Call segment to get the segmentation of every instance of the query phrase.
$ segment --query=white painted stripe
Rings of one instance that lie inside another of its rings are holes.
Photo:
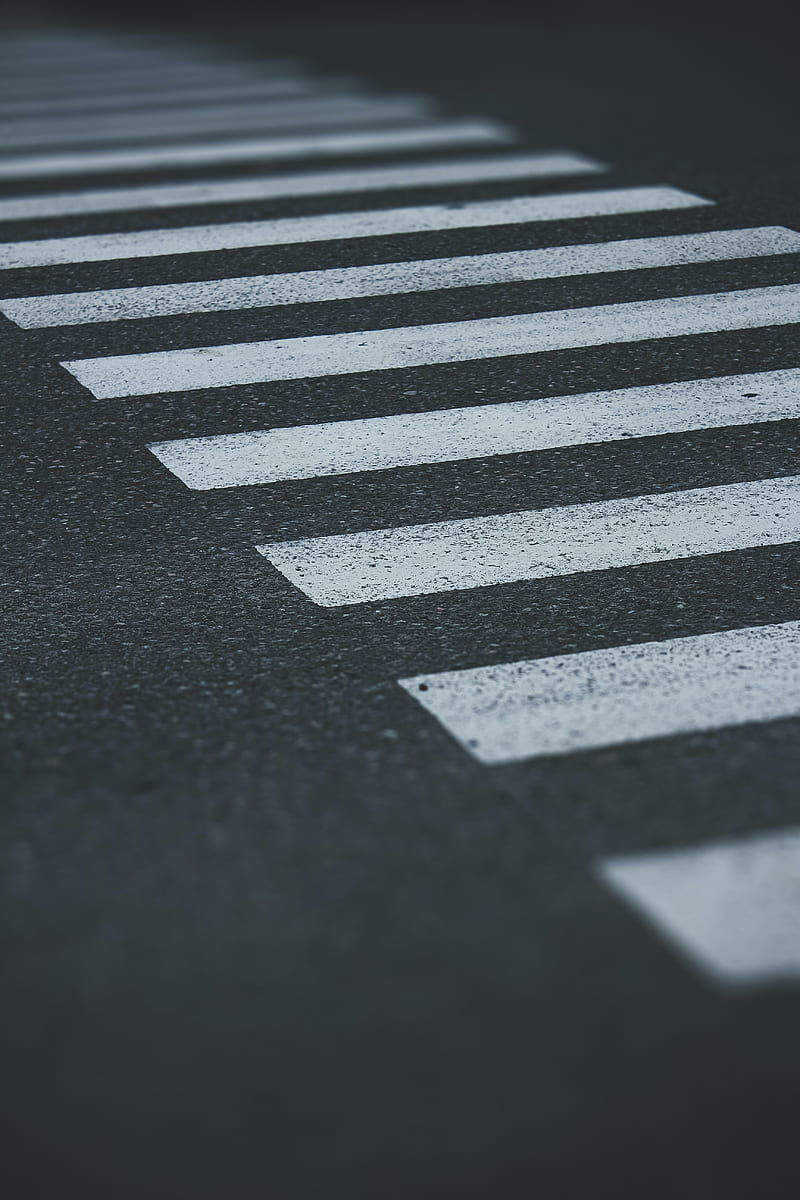
[[[0,64],[3,73],[0,83],[12,89],[20,84],[45,84],[52,79],[57,85],[66,80],[84,78],[92,84],[124,76],[134,84],[138,78],[146,80],[151,72],[172,73],[177,78],[204,80],[222,76],[250,77],[256,79],[271,79],[308,70],[308,64],[297,57],[283,57],[248,61],[236,56],[209,56],[199,47],[193,49],[185,44],[175,48],[175,52],[166,52],[160,47],[158,52],[132,53],[123,51],[103,50],[92,56],[72,54],[46,61],[41,51],[29,56],[16,51],[12,60],[7,57]]]
[[[330,112],[361,113],[387,104],[387,111],[393,111],[401,102],[407,106],[406,115],[416,115],[430,110],[431,101],[424,96],[414,95],[371,94],[353,90],[334,89],[300,96],[254,97],[246,96],[223,101],[205,96],[199,100],[181,98],[167,109],[163,106],[127,109],[122,112],[104,109],[100,112],[83,113],[61,112],[54,114],[7,118],[0,111],[0,144],[6,149],[13,144],[24,145],[39,142],[65,140],[95,140],[112,136],[146,136],[233,126],[232,122],[254,122],[260,118],[267,128],[282,120],[317,119]]]
[[[18,61],[20,55],[27,54],[34,56],[37,62],[60,56],[98,55],[102,57],[124,55],[170,55],[191,54],[195,57],[215,54],[214,48],[200,40],[196,40],[185,29],[179,34],[171,34],[160,31],[156,34],[114,32],[110,34],[62,28],[43,30],[4,30],[0,58]]]
[[[43,48],[30,47],[29,51],[17,46],[11,54],[0,56],[5,80],[40,78],[44,80],[73,74],[77,71],[109,73],[110,68],[133,70],[154,67],[168,68],[188,66],[195,70],[203,68],[210,71],[230,65],[241,66],[241,62],[207,58],[203,60],[197,56],[162,49],[125,47],[108,45],[104,47],[64,47],[62,53],[47,54]]]
[[[31,53],[83,50],[105,52],[106,48],[123,52],[165,52],[207,54],[215,52],[204,39],[197,38],[186,28],[174,33],[162,30],[150,33],[139,30],[135,32],[116,30],[112,33],[49,26],[47,30],[41,29],[18,29],[5,31],[3,47],[6,52],[18,52],[26,47],[30,48]]]
[[[16,51],[12,56],[0,55],[3,86],[16,86],[17,84],[59,82],[81,77],[101,77],[113,79],[115,74],[146,75],[151,71],[182,71],[215,73],[220,70],[253,70],[255,65],[233,60],[204,60],[184,54],[107,47],[91,51],[75,49],[66,53],[47,55],[38,50]]]
[[[302,272],[205,281],[0,300],[0,311],[24,328],[159,317],[167,315],[234,310],[490,285],[609,272],[638,270],[800,252],[800,233],[778,227],[728,231],[627,240],[541,249]]]
[[[68,55],[100,56],[168,52],[177,47],[168,36],[161,34],[152,39],[138,34],[134,37],[128,34],[116,33],[113,37],[84,31],[78,32],[65,30],[4,30],[2,45],[0,49],[0,62],[18,62],[21,55],[30,55],[36,62],[45,63]]]
[[[171,63],[188,59],[184,48],[161,46],[138,46],[107,43],[72,42],[49,43],[41,40],[28,42],[11,40],[4,31],[4,40],[0,50],[0,67],[11,71],[26,67],[44,74],[63,68],[90,68],[97,65],[148,64],[154,62]],[[196,56],[192,56],[192,61],[197,61]]]
[[[456,119],[401,128],[360,132],[281,136],[164,147],[150,147],[133,150],[10,156],[0,160],[0,179],[19,179],[89,173],[105,173],[166,167],[197,166],[234,162],[282,160],[309,157],[328,157],[415,150],[432,147],[507,143],[516,140],[511,130],[494,121],[479,119]]]
[[[598,876],[698,969],[717,983],[741,986],[800,979],[800,827],[793,827],[731,839],[640,855],[606,859],[597,866]],[[759,709],[784,708],[775,715],[797,715],[800,710],[800,628],[795,624],[712,636],[728,639],[754,692],[743,694],[742,680],[728,673],[735,700],[741,704],[747,720],[765,720]],[[709,706],[699,695],[700,713]]]
[[[252,89],[285,85],[289,82],[312,79],[322,80],[323,76],[308,76],[305,71],[288,69],[275,72],[184,70],[167,69],[147,72],[137,68],[130,71],[113,70],[113,75],[104,80],[96,79],[81,70],[76,71],[72,78],[57,80],[52,76],[38,80],[28,71],[25,78],[10,84],[0,76],[0,111],[7,106],[20,106],[44,114],[49,109],[57,113],[63,104],[73,108],[85,106],[98,107],[98,96],[104,96],[111,107],[118,103],[147,103],[151,94],[163,93],[167,97],[183,98],[193,92],[209,95],[216,91]]]
[[[5,151],[15,148],[29,149],[68,143],[75,147],[81,144],[95,145],[111,141],[117,146],[178,136],[193,137],[226,132],[237,136],[254,129],[264,132],[284,132],[295,128],[316,129],[354,125],[361,127],[410,120],[427,116],[433,109],[433,102],[422,96],[367,96],[332,94],[333,95],[272,103],[217,105],[209,109],[196,105],[167,112],[156,110],[145,122],[140,116],[128,121],[113,120],[100,123],[75,122],[69,125],[47,121],[38,122],[38,129],[28,125],[11,129],[0,124],[0,143]]]
[[[27,77],[11,84],[0,81],[0,105],[48,100],[54,110],[58,110],[63,101],[75,103],[86,101],[99,93],[105,94],[111,107],[117,96],[130,97],[138,94],[145,100],[150,91],[160,90],[175,92],[205,88],[214,89],[260,83],[264,77],[251,72],[235,71],[209,71],[192,69],[170,69],[145,71],[138,68],[130,71],[113,70],[111,74],[101,78],[90,73],[76,72],[72,77],[36,79]]]
[[[125,91],[139,88],[143,93],[151,86],[165,86],[177,82],[190,83],[194,85],[254,81],[269,77],[269,72],[260,70],[257,65],[231,62],[210,64],[192,61],[108,64],[100,62],[95,66],[64,65],[63,69],[51,68],[45,73],[33,72],[28,64],[22,64],[18,73],[13,76],[7,67],[0,82],[0,96],[7,96],[13,99],[25,97],[49,96],[56,104],[61,96],[88,95],[98,90],[106,90],[111,96],[120,85]]]
[[[28,45],[9,42],[5,34],[0,56],[0,66],[40,69],[43,76],[62,65],[68,67],[74,65],[90,67],[94,64],[102,66],[108,63],[138,65],[158,64],[167,65],[185,64],[210,71],[232,67],[267,73],[289,67],[296,68],[299,61],[296,56],[286,56],[252,59],[244,59],[235,53],[220,52],[200,41],[193,43],[187,40],[184,32],[171,43],[161,37],[150,44],[124,43],[118,39],[106,43],[45,46],[41,43]]]
[[[26,99],[0,100],[0,119],[7,120],[14,117],[40,121],[50,118],[74,118],[83,114],[87,118],[101,114],[132,116],[137,113],[145,114],[152,108],[175,104],[223,102],[270,100],[274,98],[308,95],[337,91],[358,86],[353,78],[288,76],[271,79],[238,83],[209,83],[201,87],[191,84],[155,89],[149,87],[145,93],[138,89],[129,93],[115,91],[113,95],[93,93],[77,97],[60,98],[56,103],[52,98],[33,97]]]
[[[394,165],[296,174],[283,174],[231,180],[207,180],[199,182],[82,191],[66,193],[0,198],[0,220],[30,219],[92,213],[264,200],[314,195],[334,195],[405,188],[466,184],[592,174],[606,171],[607,167],[578,153],[553,152]]]
[[[800,540],[800,475],[615,500],[449,521],[271,543],[256,549],[316,604],[328,607],[444,592],[625,567],[759,546],[774,546]]]
[[[77,360],[61,363],[85,386],[100,399],[413,367],[547,352],[557,350],[788,324],[800,323],[800,284],[699,295],[416,326]]]
[[[547,658],[418,676],[398,682],[446,728],[463,748],[483,763],[496,765],[547,755],[559,755],[626,743],[800,715],[800,621],[555,656]]]
[[[192,489],[205,490],[438,463],[707,429],[800,418],[800,368],[583,394],[265,430],[153,443],[149,448],[168,469]]]
[[[238,60],[222,48],[213,47],[204,39],[194,37],[186,28],[174,35],[160,32],[156,35],[116,33],[112,36],[64,33],[45,36],[41,31],[29,36],[5,30],[0,51],[0,63],[12,65],[27,58],[32,66],[47,69],[61,61],[77,62],[130,60],[139,61],[145,57],[150,60],[199,62],[211,67]],[[256,68],[268,70],[297,60],[283,57],[257,59]]]
[[[699,197],[667,186],[498,199],[459,204],[439,204],[251,221],[17,242],[0,244],[0,268],[34,267],[67,263],[202,252],[245,247],[382,236],[499,225],[529,223],[701,206],[710,203]]]
[[[46,78],[101,69],[107,72],[110,67],[118,68],[146,67],[154,65],[168,66],[187,59],[180,60],[176,54],[150,50],[114,47],[65,46],[49,49],[44,46],[12,46],[5,40],[0,52],[0,69],[3,73],[3,81],[32,78]]]
[[[171,44],[162,38],[150,44],[125,43],[116,38],[112,41],[47,43],[40,41],[26,43],[10,40],[5,32],[0,54],[0,66],[19,72],[25,69],[45,75],[60,69],[90,69],[94,67],[121,66],[136,66],[188,64],[214,71],[217,67],[240,66],[255,70],[281,68],[288,62],[296,63],[296,59],[274,58],[249,62],[231,54],[220,54],[198,41],[193,45],[182,37]]]

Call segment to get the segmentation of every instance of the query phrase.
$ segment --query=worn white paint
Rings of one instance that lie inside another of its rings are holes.
[[[116,78],[125,72],[134,83],[151,69],[175,72],[178,76],[184,70],[212,80],[217,73],[245,72],[259,79],[297,71],[302,66],[296,58],[261,59],[256,63],[230,57],[211,56],[204,52],[208,47],[192,47],[187,44],[170,48],[164,45],[153,48],[112,46],[89,48],[65,48],[48,53],[41,48],[10,47],[4,35],[4,42],[0,54],[1,83],[15,85],[20,81],[44,82],[51,79],[59,80],[66,76],[90,76],[95,72]]]
[[[722,427],[800,418],[800,368],[583,394],[255,431],[152,443],[149,448],[166,467],[192,489],[207,490],[484,457]]]
[[[800,979],[800,827],[794,826],[721,841],[605,860],[596,867],[600,879],[701,972],[719,984],[748,986]],[[726,680],[732,690],[729,704],[739,700],[745,721],[769,719],[770,709],[778,716],[800,714],[800,630],[797,624],[733,632],[740,637],[728,671],[714,681],[717,688]],[[709,702],[698,696],[700,711],[710,709]],[[741,680],[733,675],[738,664],[742,671]]]
[[[406,327],[75,360],[61,363],[99,399],[402,368],[533,354],[558,350],[795,323],[800,322],[800,284],[673,298]]]
[[[0,80],[0,98],[49,97],[56,106],[62,96],[90,95],[104,89],[112,98],[118,87],[127,92],[137,89],[144,93],[151,87],[161,87],[184,83],[199,87],[203,84],[253,82],[270,75],[268,71],[261,72],[256,65],[230,61],[211,64],[198,61],[103,63],[80,65],[66,62],[62,68],[51,67],[45,73],[33,72],[28,64],[22,64],[16,73],[6,67]]]
[[[355,211],[308,216],[194,226],[0,244],[0,267],[5,269],[79,262],[202,252],[236,248],[406,234],[497,225],[518,224],[656,210],[701,206],[706,201],[673,188],[637,188],[476,201],[458,205],[440,204]]]
[[[5,152],[21,148],[27,150],[42,147],[111,144],[115,147],[143,142],[161,142],[175,136],[191,138],[226,134],[237,136],[253,131],[282,133],[299,128],[307,130],[388,124],[424,117],[431,113],[434,104],[427,97],[415,95],[376,96],[335,94],[272,102],[203,105],[191,104],[178,109],[160,110],[124,118],[115,113],[105,113],[102,119],[71,118],[69,122],[41,119],[34,122],[0,122],[0,142]]]
[[[80,324],[319,302],[446,289],[484,286],[610,272],[640,270],[800,252],[800,233],[778,227],[759,228],[564,246],[539,249],[300,272],[62,294],[0,300],[0,311],[24,328]]]
[[[167,106],[165,111],[173,111],[171,106],[198,103],[202,105],[217,103],[271,101],[275,98],[300,96],[339,91],[344,87],[355,87],[354,80],[287,75],[278,78],[234,83],[209,81],[201,86],[194,84],[149,88],[144,92],[138,88],[130,92],[94,93],[73,97],[59,97],[55,113],[53,98],[0,99],[0,120],[29,120],[33,121],[91,119],[105,118],[110,122],[121,116],[146,116],[151,109]]]
[[[560,755],[610,746],[800,715],[800,621],[555,656],[533,660],[422,675],[401,680],[399,684],[442,724],[461,746],[482,763],[496,765],[548,755]],[[629,887],[636,872],[626,873],[624,864],[606,870],[621,887],[627,874]],[[795,953],[800,955],[800,939],[795,940]]]
[[[99,68],[108,71],[108,67],[145,68],[152,66],[174,67],[183,63],[212,75],[218,69],[236,68],[268,75],[297,67],[299,61],[294,58],[259,58],[257,62],[245,62],[226,53],[217,52],[200,38],[194,42],[185,30],[175,37],[162,32],[152,39],[140,34],[134,36],[115,34],[113,38],[78,36],[73,38],[66,35],[49,39],[41,35],[25,37],[4,28],[0,54],[0,63],[6,80],[17,76],[46,77],[64,70],[75,71]]]
[[[220,180],[211,179],[188,183],[155,184],[128,188],[114,188],[18,197],[0,197],[0,220],[18,220],[131,210],[143,210],[312,196],[337,195],[386,190],[575,176],[604,172],[607,167],[582,155],[567,151],[508,155],[379,166]]]
[[[65,134],[91,132],[146,132],[160,129],[159,120],[163,118],[169,127],[193,126],[219,115],[225,118],[259,112],[268,117],[276,116],[285,111],[291,115],[306,108],[313,112],[327,101],[354,99],[385,98],[386,93],[372,94],[366,91],[360,82],[350,78],[344,87],[340,78],[333,78],[326,87],[325,79],[292,78],[187,90],[156,92],[148,90],[145,94],[131,97],[128,105],[123,96],[103,104],[91,104],[92,97],[55,106],[51,103],[44,112],[33,109],[9,113],[8,106],[0,104],[0,131],[18,136],[28,133],[35,136],[50,129]]]
[[[273,543],[256,548],[315,603],[326,607],[394,599],[728,552],[752,547],[783,544],[800,540],[800,475],[789,477],[472,518]]]
[[[494,121],[482,119],[454,119],[380,130],[282,135],[143,147],[135,149],[17,155],[0,158],[0,179],[22,179],[77,174],[91,174],[211,165],[238,162],[259,162],[385,153],[449,146],[502,144],[514,141],[515,136],[511,130]]]

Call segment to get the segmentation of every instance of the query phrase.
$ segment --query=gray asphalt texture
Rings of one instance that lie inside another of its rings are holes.
[[[797,366],[797,328],[787,327],[450,366],[98,402],[58,365],[58,358],[436,321],[800,281],[795,257],[63,330],[23,331],[2,319],[7,579],[2,700],[5,852],[2,1115],[7,1196],[255,1198],[643,1197],[694,1200],[792,1195],[798,1176],[796,1131],[800,1084],[800,1005],[791,985],[730,994],[706,983],[592,878],[597,858],[797,823],[800,812],[800,723],[791,720],[490,769],[473,762],[394,681],[406,675],[800,618],[797,545],[335,610],[316,608],[254,552],[256,542],[743,481],[798,471],[796,421],[206,494],[188,492],[144,447],[158,439]],[[509,119],[533,148],[569,147],[613,164],[604,186],[666,183],[716,199],[716,209],[7,272],[5,295],[196,279],[767,224],[800,228],[795,42],[770,20],[579,15],[577,19],[349,22],[213,31],[249,54],[299,53],[319,68],[440,96],[448,112]],[[503,184],[15,223],[4,239],[522,194],[526,184]],[[256,167],[137,175],[135,181],[258,174]],[[590,178],[542,185],[542,192],[598,187]],[[48,180],[27,191],[79,187]]]

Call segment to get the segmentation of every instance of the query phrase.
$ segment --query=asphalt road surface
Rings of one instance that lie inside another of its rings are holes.
[[[795,44],[770,13],[603,13],[579,6],[572,14],[426,16],[314,11],[308,21],[102,28],[89,22],[9,23],[0,46],[0,270],[6,575],[3,692],[4,1196],[323,1198],[621,1197],[703,1200],[794,1195],[800,1071],[800,558],[800,227]]]

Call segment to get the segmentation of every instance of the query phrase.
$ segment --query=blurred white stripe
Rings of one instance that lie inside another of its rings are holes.
[[[113,143],[117,147],[137,142],[159,142],[176,135],[190,138],[215,133],[218,137],[227,132],[236,136],[252,130],[281,133],[296,128],[307,130],[357,125],[361,127],[424,118],[432,112],[434,105],[427,97],[411,95],[344,95],[335,93],[296,100],[212,106],[190,105],[181,110],[157,111],[145,117],[137,114],[131,119],[120,119],[113,114],[102,121],[70,119],[70,124],[37,120],[35,126],[0,122],[0,144],[5,150],[45,146]]]
[[[296,174],[279,174],[249,178],[92,190],[21,197],[0,197],[0,220],[32,219],[88,213],[163,208],[320,195],[332,195],[416,187],[448,186],[486,182],[573,176],[605,172],[607,167],[578,153],[555,151],[550,152],[393,165]]]
[[[604,860],[597,867],[599,877],[700,970],[719,983],[749,985],[800,979],[800,828],[792,827],[728,840]],[[800,714],[800,625],[796,623],[713,635],[721,652],[732,656],[713,662],[713,699],[702,691],[708,672],[687,660],[702,639],[688,639],[685,667],[688,675],[681,699],[694,721],[706,714],[711,721],[717,716],[714,700],[734,712],[729,724]]]
[[[0,179],[21,179],[85,173],[109,173],[174,167],[213,165],[232,162],[275,161],[290,159],[388,153],[434,147],[507,143],[516,140],[511,130],[493,121],[478,119],[457,119],[401,128],[340,133],[304,134],[140,148],[131,150],[20,155],[0,158]]]
[[[198,103],[211,105],[239,100],[256,102],[276,98],[340,92],[348,88],[355,89],[359,86],[353,78],[288,76],[284,78],[254,82],[209,84],[201,87],[193,84],[131,92],[95,93],[77,97],[60,98],[56,101],[51,98],[34,98],[18,100],[0,100],[0,120],[5,121],[14,118],[37,121],[66,119],[106,117],[111,123],[120,116],[147,115],[152,108]]]

